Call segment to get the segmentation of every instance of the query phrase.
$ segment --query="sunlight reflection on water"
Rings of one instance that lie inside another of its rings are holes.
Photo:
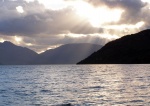
[[[149,68],[150,70],[150,65],[83,65],[79,66],[73,65],[50,65],[44,66],[0,66],[0,104],[3,106],[48,106],[60,104],[66,104],[70,103],[76,106],[125,106],[129,105],[133,106],[137,105],[148,106],[150,105],[150,73]]]

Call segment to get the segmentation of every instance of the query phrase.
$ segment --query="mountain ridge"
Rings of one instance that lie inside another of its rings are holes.
[[[38,54],[35,52],[25,47],[18,46],[8,41],[4,41],[6,42],[0,43],[0,61],[1,65],[33,65],[50,64],[75,64],[79,61],[85,58],[91,54],[95,51],[99,50],[102,46],[94,44],[83,43],[77,44],[69,44],[63,45],[57,48],[45,51],[44,53]]]
[[[103,46],[99,45],[86,43],[77,43],[79,44],[74,43],[72,44],[66,44],[59,47],[55,49],[51,49],[46,51],[43,53],[39,54],[38,58],[34,60],[33,64],[34,63],[39,64],[75,64],[79,61],[85,58],[94,52],[100,49]],[[36,60],[41,60],[39,61]]]
[[[37,56],[37,53],[25,47],[17,46],[10,42],[6,41],[4,43],[0,43],[0,63],[6,65],[26,65],[26,64],[30,63],[31,60]]]
[[[77,63],[78,64],[145,64],[150,63],[150,29],[149,29],[147,30],[146,30],[139,32],[135,34],[127,35],[115,40],[108,43],[99,50],[91,55],[85,59]]]

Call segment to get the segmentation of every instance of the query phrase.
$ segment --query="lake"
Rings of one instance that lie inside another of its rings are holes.
[[[62,104],[72,104],[72,106],[150,106],[150,65],[78,65],[80,66],[74,65],[30,65],[24,66],[0,66],[0,106],[58,106]]]

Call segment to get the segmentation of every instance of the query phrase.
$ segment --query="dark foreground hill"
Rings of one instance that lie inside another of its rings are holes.
[[[112,41],[108,43],[98,51],[94,53],[90,56],[78,63],[79,64],[145,64],[150,63],[150,30],[145,30],[138,33],[130,35],[125,36],[119,39]]]
[[[18,46],[15,45],[10,42],[6,41],[4,43],[0,43],[0,64],[7,65],[22,65],[29,64],[38,54],[35,52],[27,48],[22,47]]]
[[[80,44],[69,44],[63,45],[59,47],[54,49],[48,50],[45,52],[39,55],[33,62],[33,64],[75,64],[81,60],[85,59],[85,58],[101,48],[103,46],[92,44],[82,43]]]

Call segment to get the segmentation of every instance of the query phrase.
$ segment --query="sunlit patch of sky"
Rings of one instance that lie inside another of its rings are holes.
[[[19,13],[24,13],[24,10],[22,6],[17,6],[16,9]]]
[[[0,22],[0,42],[10,41],[18,45],[27,47],[38,52],[40,52],[48,49],[57,47],[64,44],[71,43],[92,43],[105,45],[104,44],[111,40],[116,39],[124,35],[138,32],[144,29],[148,29],[150,26],[150,20],[149,22],[150,14],[149,10],[150,6],[150,0],[134,0],[136,1],[130,0],[90,0],[1,0],[1,5],[0,9],[1,13]]]

